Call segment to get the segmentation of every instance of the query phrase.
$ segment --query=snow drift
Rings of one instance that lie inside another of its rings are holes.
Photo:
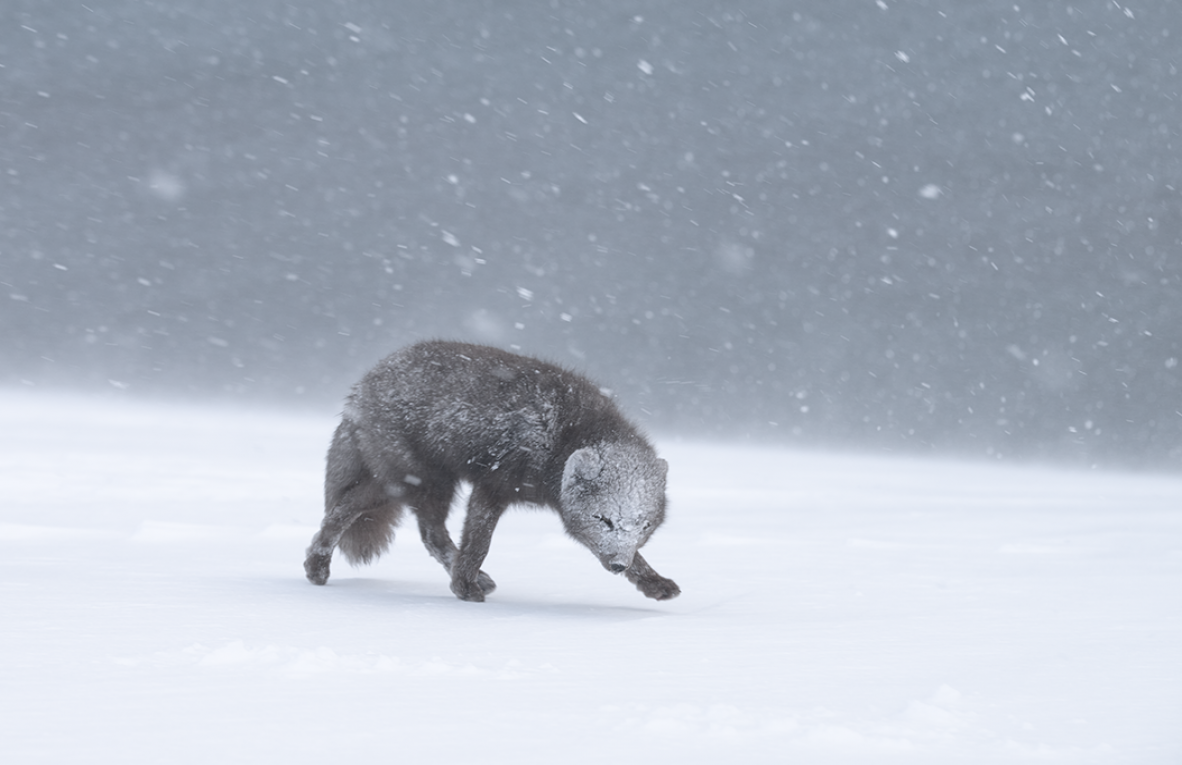
[[[485,604],[460,603],[417,539],[401,539],[378,565],[357,570],[341,565],[327,587],[304,581],[301,558],[320,516],[323,457],[334,423],[331,417],[111,402],[10,392],[0,396],[0,550],[3,626],[0,630],[0,755],[6,762],[319,762],[368,756],[453,762],[607,762],[656,758],[665,762],[1175,762],[1182,753],[1182,480],[1168,477],[1081,473],[657,441],[669,465],[670,520],[644,551],[683,586],[683,597],[668,603],[650,602],[567,539],[553,514],[512,510],[502,520],[485,566],[502,587]]]

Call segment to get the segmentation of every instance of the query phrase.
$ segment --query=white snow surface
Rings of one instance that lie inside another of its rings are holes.
[[[391,552],[370,568],[352,569],[338,558],[327,587],[303,579],[302,555],[320,519],[323,458],[335,422],[326,416],[105,401],[8,391],[0,396],[0,762],[325,763],[359,758],[436,763],[792,762],[797,763],[1176,763],[1182,760],[1182,481],[1177,477],[1088,473],[741,447],[656,439],[669,464],[670,518],[644,550],[650,563],[684,590],[674,602],[651,602],[566,537],[553,513],[514,509],[501,522],[484,568],[500,586],[485,604],[461,603],[406,521]]]

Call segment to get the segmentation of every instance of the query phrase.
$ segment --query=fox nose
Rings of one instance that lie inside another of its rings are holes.
[[[626,570],[626,566],[619,563],[608,563],[608,569],[613,573],[617,574],[621,573]]]

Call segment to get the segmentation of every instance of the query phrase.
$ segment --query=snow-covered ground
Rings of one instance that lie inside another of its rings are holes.
[[[1182,479],[1064,472],[658,441],[670,467],[670,519],[645,549],[647,559],[684,589],[674,602],[651,602],[562,535],[556,516],[519,509],[503,518],[485,567],[500,587],[486,604],[460,603],[409,525],[378,565],[354,570],[338,560],[328,587],[314,587],[304,580],[301,557],[319,519],[322,460],[334,422],[328,417],[108,402],[13,392],[0,395],[0,753],[2,762],[234,763],[351,761],[565,763],[677,762],[924,763],[974,762],[1175,763],[1182,761]]]

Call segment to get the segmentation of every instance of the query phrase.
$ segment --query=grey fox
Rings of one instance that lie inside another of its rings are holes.
[[[314,585],[328,582],[332,552],[337,546],[353,564],[369,563],[387,549],[405,507],[414,512],[426,550],[451,574],[451,589],[460,600],[481,601],[496,588],[493,580],[481,570],[498,517],[512,503],[532,503],[556,509],[568,534],[592,551],[608,571],[624,574],[646,596],[664,601],[681,593],[675,582],[659,575],[638,552],[665,518],[667,464],[598,387],[582,376],[548,363],[485,346],[430,340],[404,348],[381,361],[352,388],[328,452],[323,523],[307,551],[305,571]],[[444,525],[459,481],[470,482],[472,489],[458,549]]]

